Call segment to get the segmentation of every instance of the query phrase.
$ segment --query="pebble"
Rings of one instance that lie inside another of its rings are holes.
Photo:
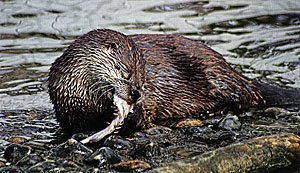
[[[97,168],[89,168],[83,171],[85,173],[100,173],[101,171],[101,169]],[[102,172],[103,172],[103,171],[102,170]]]
[[[97,167],[101,168],[108,164],[112,164],[119,163],[121,160],[120,156],[117,155],[111,148],[107,147],[102,147],[91,154],[86,156],[84,160],[87,163],[93,166],[97,166]]]
[[[190,127],[186,129],[185,134],[190,135],[194,134],[198,134],[207,133],[207,134],[213,131],[212,130],[211,128],[206,126],[201,126],[203,127]]]
[[[1,169],[0,167],[0,172],[3,173],[22,173],[25,172],[21,170],[21,169],[13,167],[2,167]]]
[[[53,172],[66,172],[66,169],[62,167],[58,167],[60,166],[54,161],[50,160],[42,162],[41,162],[34,165],[30,167],[27,171],[29,173],[36,173]]]
[[[132,171],[140,172],[145,171],[152,168],[151,167],[147,162],[146,162],[139,160],[128,160],[130,161],[121,162],[117,164],[113,165],[113,168],[118,171],[123,172],[134,172]]]
[[[139,147],[135,150],[134,151],[131,155],[135,157],[138,156],[143,156],[147,158],[151,157],[158,154],[159,153],[160,153],[158,145],[155,144],[151,142],[148,143]]]
[[[199,126],[203,126],[203,122],[201,120],[193,118],[186,118],[182,120],[175,124],[177,125],[173,126],[176,128],[181,128],[192,127]]]
[[[30,154],[30,155],[24,157],[15,164],[18,166],[31,166],[43,161],[44,161],[42,157],[39,155],[34,154]]]
[[[231,131],[227,131],[223,132],[221,131],[219,134],[218,139],[220,142],[225,141],[235,141],[236,139],[236,134]]]
[[[104,141],[103,146],[105,146],[109,147],[113,149],[123,150],[124,149],[131,149],[133,148],[133,144],[127,140],[124,139],[119,136],[113,135],[111,136],[110,136]]]
[[[219,124],[218,128],[220,129],[231,130],[239,130],[241,127],[241,123],[236,115],[231,115],[227,116],[222,120],[221,121]]]
[[[164,126],[155,126],[153,127],[152,127],[148,129],[144,130],[144,132],[150,135],[156,135],[167,134],[173,130],[169,128]]]
[[[28,155],[31,153],[31,147],[25,146],[26,145],[15,144],[15,143],[10,145],[5,149],[4,154],[4,158],[8,161],[14,163],[18,162],[19,160]]]
[[[16,137],[11,137],[5,140],[9,141],[7,142],[18,143],[19,144],[24,143],[32,139],[30,137],[22,136],[14,136]]]
[[[73,155],[85,155],[89,153],[92,153],[92,150],[86,147],[86,146],[74,139],[70,139],[65,142],[59,145],[55,148],[54,149],[52,155],[54,155],[63,158]]]
[[[274,107],[270,107],[268,108],[264,111],[267,116],[269,116],[273,117],[277,119],[281,117],[291,115],[291,112],[288,111],[282,108]]]
[[[129,138],[129,140],[135,142],[133,143],[140,144],[146,143],[150,140],[149,139],[146,135],[146,134],[140,132],[136,132],[131,136],[133,137]]]

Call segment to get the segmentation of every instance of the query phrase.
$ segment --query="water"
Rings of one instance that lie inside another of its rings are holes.
[[[204,42],[220,53],[237,69],[249,77],[267,83],[284,87],[300,88],[300,0],[286,0],[282,1],[276,0],[241,0],[237,1],[227,0],[194,1],[174,0],[99,0],[0,0],[0,143],[4,146],[8,144],[7,138],[23,140],[32,142],[36,145],[49,142],[58,127],[56,123],[47,91],[47,74],[52,63],[74,39],[93,29],[100,28],[109,28],[128,34],[146,33],[177,34]],[[0,155],[3,154],[4,147],[0,147]]]
[[[23,109],[51,109],[52,107],[48,97],[46,85],[47,73],[51,64],[75,38],[95,28],[108,28],[117,30],[126,34],[147,33],[155,33],[180,34],[206,43],[224,55],[227,60],[236,68],[241,70],[244,74],[252,78],[285,87],[300,88],[299,68],[300,36],[300,1],[291,0],[281,1],[242,0],[238,1],[223,0],[199,1],[162,0],[152,1],[134,1],[124,0],[112,1],[108,0],[96,1],[72,0],[68,1],[58,0],[54,1],[24,0],[0,0],[0,110]]]

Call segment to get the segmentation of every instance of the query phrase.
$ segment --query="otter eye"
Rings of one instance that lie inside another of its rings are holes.
[[[114,43],[112,43],[108,46],[112,49],[118,48],[116,47],[118,46]]]
[[[119,70],[121,69],[119,65],[115,65],[115,67],[118,71]]]

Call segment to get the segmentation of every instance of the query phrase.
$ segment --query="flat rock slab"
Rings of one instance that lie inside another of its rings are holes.
[[[271,170],[283,168],[289,166],[293,164],[298,165],[300,164],[300,137],[296,135],[288,133],[281,134],[275,134],[275,135],[259,137],[239,143],[234,144],[201,154],[201,155],[186,159],[173,162],[163,167],[157,168],[149,172],[216,172],[220,173],[231,172],[246,172],[264,170]]]

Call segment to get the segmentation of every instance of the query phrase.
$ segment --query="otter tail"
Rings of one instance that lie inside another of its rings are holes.
[[[266,101],[266,106],[287,107],[300,107],[300,92],[299,90],[291,89],[285,89],[274,86],[258,83],[257,84],[258,89],[261,91],[261,94]]]

